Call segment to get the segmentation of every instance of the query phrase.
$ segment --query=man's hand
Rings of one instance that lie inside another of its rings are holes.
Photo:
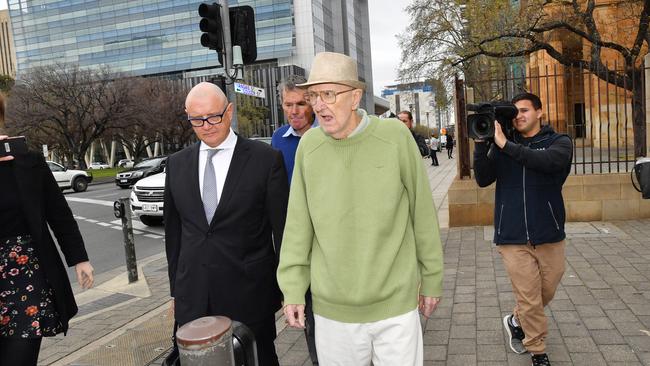
[[[494,121],[495,131],[494,137],[494,141],[497,146],[502,149],[505,145],[507,141],[507,139],[503,133],[501,125],[496,121]]]
[[[283,311],[288,324],[291,327],[297,328],[304,329],[305,325],[305,304],[289,304],[284,306]]]
[[[84,261],[86,262],[81,262],[75,265],[75,269],[78,282],[82,287],[83,289],[87,289],[91,288],[94,282],[93,273],[94,270],[89,261]]]
[[[11,155],[7,155],[9,156],[0,157],[0,162],[13,160],[15,158]],[[6,135],[0,135],[0,140],[3,140],[8,138],[8,136]]]
[[[431,297],[420,295],[419,300],[418,308],[421,314],[428,318],[430,317],[433,312],[436,308],[440,300],[440,298]]]

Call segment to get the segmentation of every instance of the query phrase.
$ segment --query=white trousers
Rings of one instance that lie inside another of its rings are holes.
[[[319,362],[320,366],[368,366],[372,360],[373,366],[423,366],[423,339],[418,310],[416,309],[405,314],[387,319],[369,323],[344,323],[325,318],[315,314],[315,339]]]

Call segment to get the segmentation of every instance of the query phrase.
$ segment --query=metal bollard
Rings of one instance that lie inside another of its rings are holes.
[[[127,198],[121,198],[113,203],[115,218],[120,218],[122,223],[122,229],[124,237],[124,242],[126,261],[128,276],[128,282],[131,283],[138,281],[137,261],[135,252],[133,232],[129,199]]]
[[[234,366],[235,362],[233,353],[232,328],[232,322],[229,318],[221,316],[210,316],[197,319],[186,324],[179,328],[176,335],[180,358],[181,366]]]

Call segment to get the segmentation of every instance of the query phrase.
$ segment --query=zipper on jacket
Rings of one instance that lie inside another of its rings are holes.
[[[526,237],[527,241],[530,241],[529,233],[528,228],[527,214],[526,199],[526,191],[525,166],[521,168],[523,168],[523,174],[522,178],[523,182],[523,194],[524,214],[525,225]]]
[[[498,231],[497,232],[499,236],[501,231],[501,227],[503,212],[504,204],[502,204],[500,210],[499,223],[498,227]]]
[[[550,211],[556,226],[557,230],[560,230],[559,225],[554,215],[551,203],[549,202],[551,201],[547,201],[549,208]]]

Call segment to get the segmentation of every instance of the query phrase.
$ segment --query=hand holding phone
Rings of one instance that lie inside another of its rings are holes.
[[[1,134],[0,139],[0,161],[5,161],[12,160],[16,155],[25,154],[28,150],[25,137],[24,136],[10,137]]]

